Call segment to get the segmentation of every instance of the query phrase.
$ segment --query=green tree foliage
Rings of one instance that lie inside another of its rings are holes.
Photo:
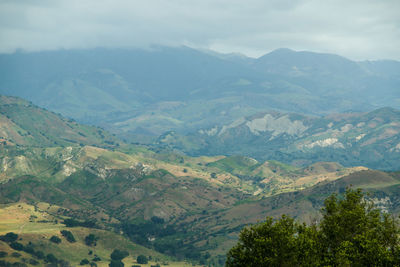
[[[111,253],[111,259],[114,260],[121,260],[128,256],[130,254],[126,251],[122,251],[117,249],[113,249],[115,250]]]
[[[53,263],[57,263],[58,261],[56,257],[52,254],[48,254],[45,259],[46,262]]]
[[[18,234],[12,233],[14,232],[10,232],[5,235],[0,236],[0,240],[5,242],[8,243],[15,242],[18,238]]]
[[[400,262],[400,255],[399,228],[396,221],[390,214],[382,213],[374,207],[373,203],[367,200],[361,190],[348,189],[343,199],[334,194],[325,200],[325,206],[322,210],[323,218],[318,226],[314,225],[299,224],[294,219],[284,215],[278,220],[267,218],[265,222],[246,228],[241,231],[238,244],[228,252],[226,266],[366,266],[398,266]]]
[[[56,236],[52,236],[50,239],[50,241],[56,244],[57,244],[61,243],[61,239],[60,238]]]
[[[96,242],[98,239],[98,237],[94,236],[96,235],[90,234],[89,235],[85,237],[85,244],[89,246],[96,246]]]
[[[96,228],[96,222],[93,220],[87,220],[82,222],[74,219],[66,219],[62,222],[68,227],[81,227],[92,228]]]
[[[80,263],[80,265],[86,265],[90,263],[88,259],[82,259]]]
[[[71,232],[67,230],[62,230],[61,233],[67,240],[67,241],[71,243],[76,242],[75,238]]]
[[[147,257],[143,255],[139,255],[137,258],[137,263],[142,264],[147,264],[148,262],[148,261]]]
[[[20,251],[24,250],[24,248],[23,244],[22,244],[18,242],[13,242],[9,244],[11,248],[14,248],[12,249]]]
[[[122,261],[118,260],[112,260],[109,265],[109,267],[124,267],[124,263]]]

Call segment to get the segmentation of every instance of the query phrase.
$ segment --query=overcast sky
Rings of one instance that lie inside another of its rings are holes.
[[[339,54],[355,60],[374,59],[400,59],[400,0],[173,0],[0,0],[0,52],[12,52],[19,48],[30,51],[66,48],[117,47],[143,47],[155,44],[179,46],[184,45],[215,50],[221,52],[238,52],[255,57],[259,56],[277,48],[285,47],[297,50],[306,50]]]

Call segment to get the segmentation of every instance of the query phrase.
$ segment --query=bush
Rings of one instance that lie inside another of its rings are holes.
[[[17,252],[14,252],[10,255],[13,257],[18,258],[22,256],[21,254]]]
[[[148,262],[148,261],[147,257],[143,255],[139,255],[137,258],[137,263],[142,264],[147,264]]]
[[[20,251],[24,250],[24,248],[23,244],[22,244],[18,242],[13,242],[8,245],[15,250]]]
[[[95,258],[94,256],[93,261],[97,262],[95,261],[101,261],[101,258],[99,256],[95,255]]]
[[[93,246],[92,245],[96,246],[96,241],[98,240],[98,236],[97,238],[94,234],[89,234],[89,235],[85,237],[85,244],[89,246]]]
[[[70,231],[66,230],[62,230],[61,233],[66,239],[67,241],[71,243],[76,242],[76,241],[73,235]]]
[[[82,259],[80,263],[80,265],[85,265],[89,264],[89,260],[86,259]]]
[[[61,239],[60,238],[56,236],[52,236],[50,239],[50,241],[57,244],[61,243]]]
[[[41,251],[35,251],[33,255],[37,257],[39,259],[44,259],[45,258],[45,254]]]
[[[58,260],[57,259],[53,254],[49,254],[47,255],[45,260],[50,263],[57,263]]]
[[[128,256],[130,254],[126,251],[120,251],[122,250],[115,249],[111,254],[111,259],[113,260],[117,260],[115,261],[121,260]]]
[[[112,260],[109,265],[109,267],[124,267],[124,263],[121,261]]]
[[[3,258],[7,256],[9,254],[7,252],[1,251],[0,252],[0,258]]]
[[[14,232],[10,232],[5,235],[0,236],[0,240],[5,242],[8,243],[15,242],[18,238],[18,234],[12,233]]]
[[[30,259],[29,262],[29,264],[34,265],[38,265],[39,263],[39,262],[33,259]]]
[[[68,227],[78,227],[95,228],[96,226],[96,222],[91,220],[90,221],[88,220],[82,222],[74,219],[66,219],[62,222]]]

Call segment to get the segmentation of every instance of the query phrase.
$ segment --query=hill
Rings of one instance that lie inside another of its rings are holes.
[[[9,97],[0,95],[0,143],[7,145],[46,147],[55,146],[80,145],[91,145],[107,147],[115,147],[118,143],[117,139],[102,129],[79,124],[73,120],[64,118],[62,116],[46,110],[34,105],[30,102],[14,97]]]
[[[265,112],[241,118],[231,124],[217,125],[184,135],[174,132],[169,132],[163,135],[158,140],[156,144],[185,152],[191,155],[244,155],[260,160],[274,159],[290,164],[304,166],[320,161],[334,161],[346,166],[354,166],[361,165],[376,169],[393,170],[400,169],[398,158],[400,152],[399,148],[400,140],[400,111],[392,108],[382,108],[371,112],[359,113],[345,113],[329,115],[324,117],[316,117],[290,113],[270,112]]]
[[[9,242],[0,241],[0,251],[8,254],[0,259],[10,263],[19,262],[24,262],[30,265],[35,265],[44,266],[51,258],[46,255],[52,254],[59,262],[63,261],[64,266],[78,266],[83,259],[87,259],[98,266],[107,266],[111,260],[110,256],[114,249],[126,251],[130,254],[123,261],[125,265],[137,264],[136,259],[138,255],[144,255],[151,258],[149,264],[171,264],[174,266],[193,266],[187,263],[175,261],[169,257],[131,242],[131,241],[118,234],[108,230],[80,227],[68,227],[61,222],[68,217],[57,215],[56,212],[60,207],[41,202],[31,205],[21,202],[13,204],[3,205],[0,206],[0,214],[2,219],[0,222],[0,236],[10,232],[14,233],[18,235],[18,243],[22,244],[26,248],[21,250],[11,246]],[[89,245],[85,240],[90,234],[94,235],[96,239],[95,245]],[[71,242],[60,232],[67,231],[73,236],[75,241]],[[59,243],[50,241],[52,237],[58,237]],[[45,255],[43,259],[41,255]]]

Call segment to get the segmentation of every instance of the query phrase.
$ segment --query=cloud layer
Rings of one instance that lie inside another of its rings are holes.
[[[211,49],[222,52],[239,52],[252,56],[259,56],[277,48],[286,47],[298,50],[307,50],[334,53],[358,60],[387,58],[400,60],[400,0],[354,0],[350,1],[340,0],[249,0],[245,1],[239,0],[117,0],[67,0],[17,0],[2,0],[0,4],[0,52],[10,52],[20,49],[31,51],[66,48],[117,47],[143,47],[154,44],[169,45],[186,45],[194,47]]]

